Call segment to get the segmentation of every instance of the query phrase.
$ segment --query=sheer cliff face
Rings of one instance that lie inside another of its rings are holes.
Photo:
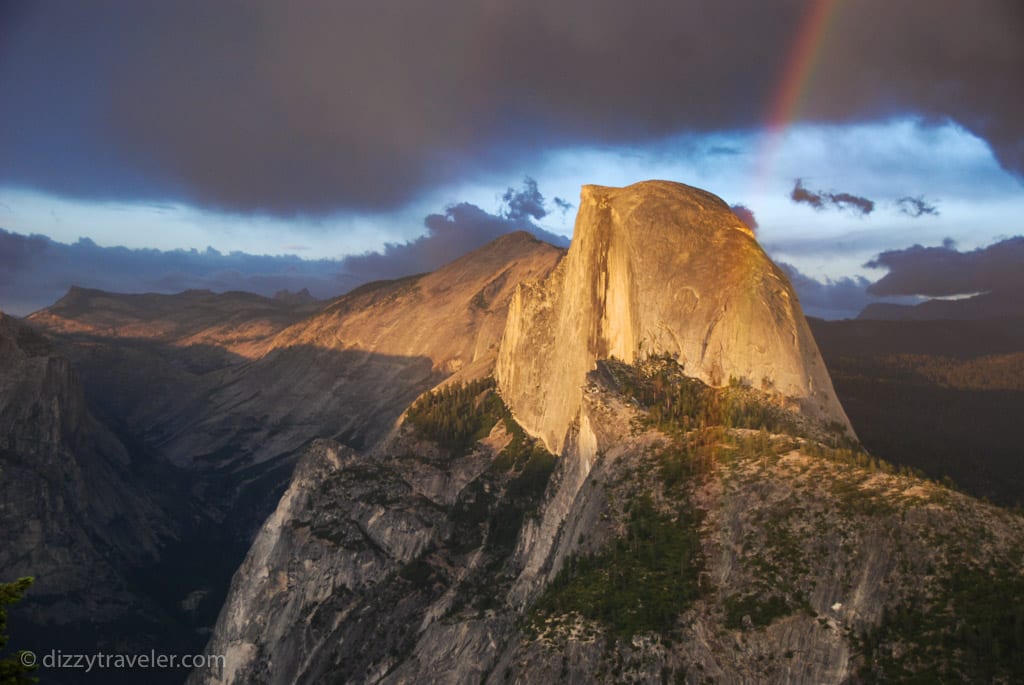
[[[161,538],[174,533],[159,506],[136,493],[129,482],[133,461],[119,440],[89,414],[78,378],[69,361],[57,353],[50,341],[28,326],[0,313],[0,579],[6,580],[29,575],[37,579],[16,616],[23,640],[41,635],[51,640],[73,639],[80,630],[113,632],[111,625],[130,620],[150,631],[166,620],[153,603],[133,593],[125,570],[149,563],[156,555]]]
[[[795,405],[813,419],[849,426],[790,283],[759,246],[751,231],[715,195],[680,184],[653,180],[621,188],[584,186],[572,244],[565,259],[544,283],[522,286],[512,300],[496,371],[502,392],[520,422],[555,451],[562,451],[569,427],[578,418],[583,381],[596,360],[613,356],[627,361],[649,354],[668,354],[685,367],[687,374],[719,387],[734,378],[775,394],[781,403]]]

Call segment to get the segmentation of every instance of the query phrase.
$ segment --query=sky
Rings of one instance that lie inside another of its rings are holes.
[[[306,287],[317,297],[332,297],[362,282],[430,270],[510,230],[527,230],[563,246],[570,238],[581,184],[621,185],[655,177],[678,181],[713,191],[743,214],[770,255],[789,272],[806,311],[825,317],[853,316],[871,300],[910,302],[921,296],[955,296],[1024,284],[1024,257],[1015,238],[1024,233],[1024,5],[1017,0],[897,2],[874,0],[682,0],[624,3],[610,0],[375,2],[64,2],[0,0],[0,309],[19,316],[54,302],[73,284],[122,292],[244,289],[267,294]],[[991,279],[987,264],[998,264],[1002,278]]]

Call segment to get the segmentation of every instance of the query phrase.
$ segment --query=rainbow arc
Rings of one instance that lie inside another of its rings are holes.
[[[831,25],[834,21],[841,0],[811,0],[796,32],[785,62],[783,71],[770,106],[758,150],[754,175],[754,193],[763,189],[772,174],[780,146],[791,123],[799,116],[801,106],[809,89]]]

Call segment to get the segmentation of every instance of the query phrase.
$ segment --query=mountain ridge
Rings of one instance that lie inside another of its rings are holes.
[[[932,299],[913,305],[905,305],[875,302],[868,305],[857,315],[858,320],[980,320],[1006,318],[1024,318],[1024,290],[1002,289],[957,299]]]

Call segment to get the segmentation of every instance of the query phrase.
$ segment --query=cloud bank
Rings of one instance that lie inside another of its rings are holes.
[[[163,3],[103,0],[87,3],[13,0],[0,5],[0,92],[4,92],[4,115],[0,122],[0,183],[82,198],[178,200],[202,207],[282,216],[323,215],[343,209],[377,210],[402,206],[431,189],[487,171],[517,168],[556,146],[641,143],[679,132],[756,130],[769,115],[810,2],[766,3],[760,0],[623,3],[617,0],[524,1],[512,3],[439,0],[429,3],[301,3],[187,0]],[[952,119],[989,142],[1003,166],[1024,173],[1024,89],[1010,87],[1024,72],[1024,6],[1017,0],[936,0],[919,3],[862,0],[835,4],[832,26],[817,56],[813,80],[801,96],[802,120],[809,122],[859,122],[911,115],[934,121]]]
[[[263,256],[236,252],[225,254],[212,249],[168,251],[99,246],[86,237],[71,244],[57,242],[41,235],[25,236],[0,229],[0,308],[9,314],[24,315],[53,303],[74,285],[116,292],[149,292],[172,293],[188,289],[208,289],[216,291],[242,290],[270,296],[282,289],[297,291],[307,287],[315,297],[324,298],[336,295],[356,285],[355,279],[344,273],[339,262],[332,260],[303,260],[295,256]]]
[[[346,258],[343,262],[345,271],[363,282],[383,278],[391,278],[434,270],[470,251],[478,248],[507,233],[524,230],[552,244],[567,248],[569,241],[565,237],[551,233],[534,223],[548,215],[546,203],[534,180],[527,176],[522,189],[508,188],[502,197],[503,205],[496,215],[489,213],[475,205],[463,202],[447,207],[444,213],[428,215],[424,222],[428,232],[416,240],[402,244],[388,244],[384,250]]]
[[[916,245],[900,250],[884,251],[864,266],[872,268],[888,269],[888,273],[870,286],[867,291],[874,295],[923,295],[933,297],[942,297],[992,291],[1019,290],[1024,292],[1024,236],[1016,236],[988,246],[965,252],[958,251],[951,239],[936,248]]]
[[[225,254],[213,249],[168,251],[100,246],[86,237],[68,245],[38,234],[26,236],[0,229],[0,309],[15,315],[24,315],[55,302],[73,285],[117,292],[179,292],[186,289],[243,290],[271,297],[280,290],[296,291],[306,288],[319,299],[337,296],[362,283],[433,270],[509,232],[525,230],[553,244],[567,247],[568,239],[541,229],[534,221],[547,215],[546,202],[532,179],[527,178],[522,189],[509,188],[503,197],[503,208],[493,215],[470,203],[453,204],[442,213],[425,217],[426,234],[409,243],[388,245],[383,251],[352,256],[339,260],[305,260],[293,255],[271,256],[234,252]]]
[[[1024,236],[1017,236],[974,250],[961,253],[950,239],[937,247],[912,246],[904,249],[884,251],[866,264],[869,268],[888,269],[888,273],[874,282],[860,276],[820,281],[804,274],[791,264],[780,263],[798,294],[806,315],[824,318],[853,318],[869,304],[880,302],[909,305],[918,304],[926,297],[946,297],[984,292],[1017,293],[1024,298]]]

